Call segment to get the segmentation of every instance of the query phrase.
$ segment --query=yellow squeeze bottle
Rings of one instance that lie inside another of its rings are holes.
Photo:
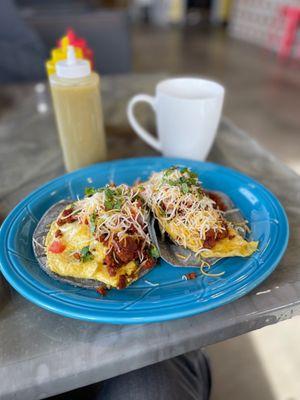
[[[47,75],[49,76],[55,73],[55,66],[57,62],[63,60],[67,58],[67,47],[63,47],[59,48],[56,48],[52,49],[51,53],[51,57],[50,59],[46,61],[46,67]],[[82,49],[78,48],[75,48],[75,52],[76,58],[80,58],[81,59],[83,58]]]
[[[99,75],[91,70],[89,61],[82,59],[77,59],[75,53],[73,46],[69,46],[67,52],[67,59],[59,61],[55,64],[56,73],[51,75],[49,78],[56,119],[61,144],[63,152],[64,160],[67,171],[71,171],[106,159],[106,147],[102,108],[100,92],[100,84]]]

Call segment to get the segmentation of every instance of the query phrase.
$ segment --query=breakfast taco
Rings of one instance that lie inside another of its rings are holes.
[[[158,253],[150,238],[148,228],[149,212],[143,200],[139,195],[137,190],[126,185],[109,185],[96,190],[89,187],[86,191],[86,196],[82,199],[64,206],[57,217],[52,221],[45,238],[45,262],[47,266],[47,270],[56,276],[80,286],[87,287],[86,282],[93,282],[92,287],[101,283],[108,287],[123,289],[154,267]]]
[[[190,250],[203,258],[220,258],[236,256],[246,257],[252,255],[256,250],[259,243],[245,240],[239,233],[235,226],[225,218],[225,214],[221,203],[218,203],[216,195],[211,195],[203,190],[197,175],[187,168],[172,167],[160,172],[153,173],[148,181],[139,186],[140,193],[152,211],[159,224],[160,230],[168,235],[171,240],[176,244]]]

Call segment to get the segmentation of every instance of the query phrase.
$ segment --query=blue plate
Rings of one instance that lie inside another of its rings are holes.
[[[14,288],[27,299],[46,309],[68,317],[97,322],[130,324],[155,322],[185,317],[204,312],[225,304],[244,295],[264,280],[276,267],[286,248],[289,234],[287,217],[278,200],[265,188],[245,175],[215,164],[172,158],[151,157],[114,161],[91,166],[60,177],[44,185],[25,198],[10,214],[3,223],[0,234],[1,253],[0,257],[1,269],[5,277]],[[101,186],[111,181],[132,184],[138,178],[147,179],[152,172],[161,170],[175,164],[189,167],[198,173],[205,188],[222,191],[231,197],[233,201],[240,209],[251,227],[251,239],[259,241],[259,250],[250,258],[232,258],[219,261],[211,270],[217,273],[225,270],[225,275],[219,278],[200,276],[193,280],[183,280],[181,276],[196,269],[175,268],[162,261],[148,274],[128,288],[122,291],[112,290],[103,299],[95,291],[77,288],[51,279],[39,266],[34,256],[32,246],[32,235],[37,223],[47,209],[53,204],[63,199],[81,197],[86,186]]]

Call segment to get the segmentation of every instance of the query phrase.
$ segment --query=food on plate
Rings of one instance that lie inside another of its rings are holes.
[[[67,206],[51,224],[45,243],[46,249],[47,264],[51,271],[60,276],[95,280],[103,283],[108,287],[123,289],[139,278],[143,274],[154,267],[159,252],[151,242],[148,229],[149,211],[139,194],[137,189],[124,185],[116,186],[112,184],[99,189],[87,188],[85,197]]]
[[[176,244],[192,251],[203,258],[220,258],[236,256],[246,257],[251,255],[257,250],[258,242],[250,241],[245,240],[238,232],[234,225],[225,219],[224,206],[219,200],[216,195],[211,195],[203,190],[197,175],[187,168],[171,167],[160,172],[153,173],[148,181],[139,186],[140,193],[152,211],[159,224],[161,231],[166,233],[172,241]]]
[[[241,223],[246,230],[246,223],[241,216],[238,222],[231,217],[230,221],[227,213],[234,210],[226,210],[228,200],[214,192],[205,191],[202,187],[197,175],[187,168],[171,167],[165,170],[153,173],[147,181],[130,187],[124,184],[118,186],[111,184],[98,189],[88,188],[84,198],[67,205],[61,204],[58,218],[57,213],[49,215],[50,228],[43,229],[46,237],[45,244],[46,262],[41,265],[47,265],[48,271],[75,284],[74,280],[82,280],[89,285],[80,284],[85,287],[97,287],[100,294],[105,296],[105,287],[123,289],[129,285],[154,267],[159,256],[159,249],[152,243],[151,236],[158,246],[162,248],[162,242],[157,242],[157,237],[153,231],[154,224],[150,224],[151,211],[159,225],[161,232],[169,237],[175,244],[191,251],[196,257],[196,265],[199,259],[199,267],[209,266],[219,259],[237,256],[246,257],[251,255],[257,250],[258,242],[245,240],[236,224]],[[197,275],[189,275],[186,279],[194,279]]]

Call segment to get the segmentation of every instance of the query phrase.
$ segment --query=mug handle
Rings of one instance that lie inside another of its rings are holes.
[[[134,115],[134,109],[135,105],[139,102],[144,102],[148,103],[155,112],[155,98],[151,96],[144,94],[139,94],[130,99],[127,108],[127,114],[129,122],[131,126],[136,133],[138,135],[149,145],[158,151],[162,149],[160,141],[154,137],[140,125],[140,124],[136,119]]]

